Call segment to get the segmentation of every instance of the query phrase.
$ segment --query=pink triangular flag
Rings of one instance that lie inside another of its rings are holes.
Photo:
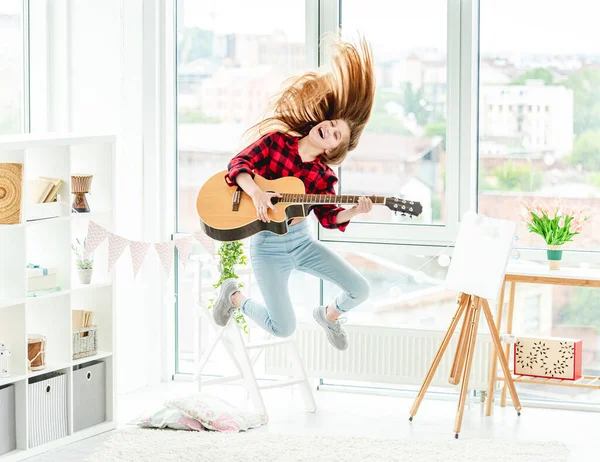
[[[108,231],[99,225],[92,221],[90,221],[88,225],[88,233],[86,238],[85,249],[85,256],[88,257],[102,242],[106,238],[109,233]]]
[[[157,252],[165,270],[168,276],[170,274],[171,267],[173,263],[174,241],[169,241],[167,242],[154,243],[154,246]]]
[[[215,245],[214,240],[207,235],[201,230],[197,230],[194,234],[194,238],[199,241],[204,248],[213,258],[216,254],[216,249]]]
[[[175,245],[178,251],[179,259],[185,267],[189,261],[190,254],[191,254],[193,238],[192,236],[188,236],[188,237],[175,240]]]
[[[130,252],[131,254],[134,277],[136,276],[144,261],[147,251],[150,246],[150,243],[134,241],[130,241]]]
[[[109,232],[108,239],[109,245],[108,268],[109,273],[113,266],[119,258],[128,244],[128,240],[120,236],[110,233]]]

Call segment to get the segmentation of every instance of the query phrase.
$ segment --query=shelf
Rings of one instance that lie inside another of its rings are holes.
[[[72,212],[71,217],[75,220],[101,220],[108,217],[109,219],[112,215],[112,210],[102,210],[98,211],[93,211],[86,213],[80,213]]]
[[[71,361],[68,362],[55,364],[48,364],[44,369],[37,371],[28,371],[27,378],[37,377],[38,376],[70,368],[71,366]]]
[[[13,299],[0,299],[0,309],[4,308],[18,305],[23,304],[26,302],[26,298],[17,298]]]
[[[55,364],[51,364],[47,365],[44,369],[37,371],[29,371],[26,377],[30,378],[70,368],[70,367],[82,364],[89,362],[107,358],[112,356],[112,352],[103,351],[99,351],[96,355],[90,356],[84,358],[73,360],[68,362]],[[17,377],[22,377],[17,380],[12,380],[7,383],[12,383],[21,380],[25,378],[25,376],[14,376]]]
[[[25,222],[25,225],[29,227],[36,226],[40,226],[44,224],[53,224],[58,222],[67,221],[71,218],[68,216],[57,216],[59,217],[55,217],[33,220],[32,220]]]
[[[90,356],[83,358],[75,360],[73,360],[72,365],[74,366],[82,364],[89,362],[98,360],[110,357],[112,356],[112,352],[98,351],[97,355]]]
[[[25,375],[12,375],[8,377],[0,377],[0,387],[18,382],[27,378],[26,377]]]
[[[518,375],[513,375],[512,378],[515,383],[525,383],[539,385],[549,385],[593,389],[600,389],[600,377],[592,376],[585,376],[575,381],[556,378],[545,378],[533,377]],[[504,381],[504,377],[497,377],[497,380]]]
[[[3,150],[12,150],[36,148],[58,147],[85,144],[95,144],[114,143],[117,137],[113,135],[102,135],[80,136],[67,134],[63,135],[55,133],[49,133],[47,134],[36,134],[14,135],[0,136],[0,145]]]
[[[83,284],[78,284],[74,286],[71,290],[72,292],[79,291],[89,291],[102,288],[110,287],[112,286],[112,282],[103,282],[99,283]]]
[[[59,178],[64,182],[59,203],[29,205],[26,199],[22,199],[22,223],[14,225],[0,225],[0,324],[0,340],[10,348],[9,371],[14,375],[0,379],[0,386],[15,384],[17,450],[0,456],[0,462],[22,460],[116,428],[115,364],[113,360],[115,349],[115,325],[114,274],[108,272],[108,246],[106,242],[94,252],[94,276],[90,285],[80,283],[75,265],[75,258],[71,245],[86,236],[90,219],[109,229],[113,227],[115,208],[115,161],[117,136],[113,135],[91,135],[33,134],[35,135],[0,136],[0,161],[23,163],[24,180],[41,176]],[[69,436],[26,450],[30,415],[26,411],[31,404],[30,379],[45,377],[56,372],[67,374],[67,404]],[[73,433],[74,399],[73,368],[99,360],[105,363],[106,409],[107,422]],[[94,323],[98,328],[98,351],[95,355],[73,360],[72,312],[75,308],[94,311]],[[56,285],[63,290],[34,297],[27,297],[28,277],[26,268],[28,264],[57,269]],[[73,174],[86,173],[94,176],[89,198],[91,212],[84,214],[72,213],[70,187]],[[44,370],[28,371],[28,339],[30,335],[45,336],[47,343]],[[23,198],[27,197],[27,183],[24,181]]]
[[[70,289],[65,289],[67,290],[63,290],[56,292],[51,293],[44,295],[32,297],[27,297],[26,300],[36,301],[50,299],[70,294],[72,290]]]

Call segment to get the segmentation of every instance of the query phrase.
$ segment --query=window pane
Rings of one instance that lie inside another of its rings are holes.
[[[586,206],[597,209],[600,187],[600,43],[597,39],[597,19],[600,9],[593,1],[573,0],[566,9],[562,4],[535,0],[526,1],[508,0],[501,2],[482,0],[480,4],[481,36],[480,47],[479,178],[479,211],[485,215],[519,221],[519,197],[549,203],[555,197],[560,198],[563,205],[579,208]],[[600,228],[592,221],[567,247],[579,249],[598,249],[600,242]],[[542,237],[529,233],[521,223],[518,232],[521,244],[526,247],[546,247]]]
[[[415,224],[440,224],[445,222],[445,150],[446,128],[447,13],[446,0],[424,0],[419,2],[372,0],[367,9],[363,0],[341,0],[343,35],[351,39],[359,32],[372,43],[375,60],[377,88],[375,105],[369,122],[358,146],[349,156],[342,168],[341,188],[344,194],[356,194],[393,196],[420,201],[424,208],[423,215],[411,222]],[[384,207],[375,207],[371,213],[359,220],[382,222],[406,221]]]
[[[202,0],[179,0],[177,4],[178,146],[178,231],[185,233],[198,229],[199,223],[195,207],[198,190],[207,179],[219,171],[225,170],[230,159],[242,148],[240,136],[264,114],[269,99],[277,93],[282,83],[288,78],[306,72],[305,33],[305,0],[281,1],[275,0],[222,0],[218,2]],[[192,275],[181,267],[178,276],[178,330],[179,372],[192,372],[194,341],[194,306],[191,297]],[[216,268],[205,268],[205,280],[209,286],[218,280]],[[218,367],[206,373],[219,373]],[[318,295],[318,285],[313,292]]]
[[[422,255],[406,255],[396,246],[382,244],[326,243],[335,251],[360,272],[370,282],[370,298],[347,314],[350,323],[356,324],[392,327],[446,329],[451,318],[456,309],[456,293],[443,288],[448,266],[441,266],[437,257]],[[324,302],[329,303],[339,293],[339,287],[329,282],[324,282]]]
[[[305,0],[286,1],[262,0],[249,2],[245,0],[199,1],[178,0],[178,113],[179,117],[178,136],[178,184],[179,203],[178,231],[196,230],[198,222],[195,206],[197,192],[206,179],[227,167],[228,162],[241,148],[240,139],[244,131],[249,128],[264,114],[269,99],[275,95],[285,80],[306,70],[305,46]]]
[[[22,0],[5,0],[0,3],[0,135],[22,133],[23,69],[23,36],[21,23],[22,7]]]

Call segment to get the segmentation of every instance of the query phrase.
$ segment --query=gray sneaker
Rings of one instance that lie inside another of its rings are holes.
[[[330,343],[338,350],[345,350],[348,345],[347,336],[341,326],[348,320],[345,318],[338,318],[338,320],[334,322],[327,319],[326,314],[326,306],[318,306],[313,311],[313,316],[317,323],[324,328]]]
[[[237,279],[231,278],[224,281],[220,287],[220,291],[212,309],[215,322],[220,326],[225,326],[229,320],[233,312],[236,308],[231,301],[231,296],[239,290]]]

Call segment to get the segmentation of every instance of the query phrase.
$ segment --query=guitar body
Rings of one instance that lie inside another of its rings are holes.
[[[213,176],[202,186],[197,198],[197,211],[200,218],[203,231],[213,239],[224,242],[240,240],[260,232],[268,231],[281,235],[288,233],[288,223],[294,218],[306,216],[306,210],[303,204],[280,202],[275,205],[277,212],[269,209],[268,214],[271,220],[270,224],[263,222],[257,218],[253,201],[246,193],[240,190],[239,199],[237,210],[234,210],[234,199],[238,186],[229,186],[224,178],[228,171],[223,171]],[[256,174],[253,181],[264,191],[297,194],[305,194],[305,185],[298,177],[285,177],[274,180],[268,180]]]

